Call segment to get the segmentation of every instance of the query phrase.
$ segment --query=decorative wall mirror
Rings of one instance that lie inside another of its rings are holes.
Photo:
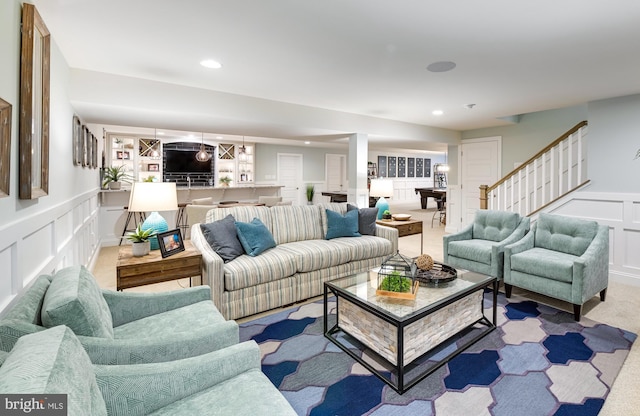
[[[19,144],[20,161],[19,172],[19,199],[34,199],[48,194],[49,176],[49,124],[50,84],[50,33],[36,9],[32,4],[24,3],[22,11],[22,33],[21,46]]]
[[[0,198],[8,196],[10,188],[10,170],[11,136],[12,110],[12,105],[0,98]]]

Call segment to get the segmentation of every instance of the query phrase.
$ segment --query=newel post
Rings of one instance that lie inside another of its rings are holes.
[[[480,188],[480,209],[487,209],[488,207],[487,201],[488,199],[488,185],[480,185],[479,190]]]

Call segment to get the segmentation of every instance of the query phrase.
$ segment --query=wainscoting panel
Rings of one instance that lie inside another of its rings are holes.
[[[640,194],[586,192],[577,192],[549,208],[547,212],[581,218],[594,220],[610,228],[610,278],[626,284],[640,286],[640,227]]]
[[[13,299],[27,287],[39,275],[50,274],[63,267],[80,264],[89,267],[97,256],[99,244],[98,193],[100,189],[96,188],[45,210],[6,225],[0,229],[0,276],[5,276],[0,279],[0,316]]]

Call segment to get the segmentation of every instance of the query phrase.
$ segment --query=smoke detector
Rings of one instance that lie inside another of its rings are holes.
[[[463,106],[467,109],[472,109],[474,108],[476,104],[470,103],[471,104],[466,104]]]

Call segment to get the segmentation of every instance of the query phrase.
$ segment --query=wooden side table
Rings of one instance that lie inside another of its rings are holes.
[[[177,253],[166,258],[162,258],[160,250],[153,250],[148,255],[140,257],[134,257],[132,254],[132,246],[128,245],[120,247],[117,264],[117,290],[173,280],[198,276],[202,277],[202,267],[201,269],[202,258],[201,254],[193,245],[190,240],[184,240],[185,251]]]
[[[420,234],[421,249],[420,252],[422,255],[423,251],[423,224],[422,220],[408,220],[404,221],[388,220],[377,220],[376,222],[377,224],[394,228],[398,230],[398,236],[401,237],[411,235]]]

